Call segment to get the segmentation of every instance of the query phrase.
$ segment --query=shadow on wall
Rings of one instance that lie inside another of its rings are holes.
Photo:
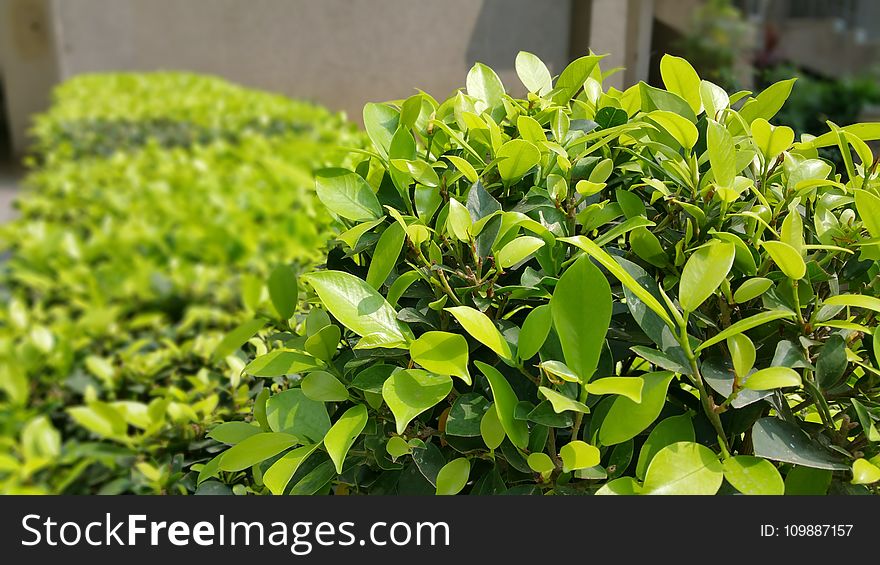
[[[466,50],[466,64],[469,66],[478,61],[483,63],[498,71],[513,69],[516,55],[520,50],[515,41],[507,42],[498,42],[498,38],[504,37],[508,31],[496,28],[503,27],[503,23],[497,22],[498,14],[504,13],[510,3],[506,0],[484,0]]]

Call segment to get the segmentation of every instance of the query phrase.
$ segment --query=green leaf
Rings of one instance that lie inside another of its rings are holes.
[[[701,81],[697,73],[688,61],[682,58],[666,54],[660,60],[660,74],[666,89],[682,97],[688,104],[695,114],[700,112],[702,105],[700,94]]]
[[[379,239],[371,259],[366,279],[367,284],[376,289],[382,285],[394,269],[403,246],[406,234],[404,228],[398,222],[394,222],[383,232]]]
[[[465,487],[470,473],[471,465],[468,459],[464,457],[460,457],[449,462],[443,466],[437,474],[436,483],[436,495],[453,495],[457,494]]]
[[[405,439],[399,436],[394,436],[389,438],[385,447],[386,451],[392,458],[392,460],[396,462],[398,458],[402,457],[411,453],[412,452],[412,448]]]
[[[378,219],[383,216],[382,208],[375,194],[369,184],[361,177],[355,173],[341,168],[320,169],[315,173],[317,194],[322,203],[332,212],[344,218],[358,222]]]
[[[800,374],[788,367],[768,367],[755,372],[748,377],[743,386],[751,390],[768,390],[778,388],[801,386],[802,382]]]
[[[862,458],[861,458],[854,461],[852,468],[853,475],[852,484],[872,484],[880,481],[880,468],[879,468],[870,462]]]
[[[601,488],[596,491],[595,495],[637,495],[642,493],[642,487],[636,480],[631,477],[620,477],[604,484]]]
[[[361,223],[344,232],[337,236],[337,239],[347,244],[350,248],[354,249],[357,245],[361,237],[366,233],[370,231],[379,225],[384,222],[384,217],[372,221]]]
[[[316,443],[314,444],[300,447],[292,450],[286,453],[269,467],[263,475],[263,482],[273,495],[282,495],[289,482],[300,466],[316,449],[320,444]]]
[[[545,342],[549,334],[551,328],[552,322],[551,310],[549,305],[545,304],[534,308],[528,315],[524,321],[519,336],[517,353],[520,360],[525,360],[530,359],[536,355]]]
[[[844,374],[848,364],[846,343],[843,337],[839,334],[832,334],[821,348],[816,365],[816,370],[815,374],[817,382],[822,389],[829,389],[839,381]]]
[[[494,408],[494,404],[491,404],[480,420],[480,434],[484,442],[490,450],[495,450],[503,443],[506,433],[498,415],[498,411]]]
[[[756,421],[752,428],[752,436],[754,455],[768,459],[819,469],[836,470],[850,470],[849,466],[842,462],[837,454],[831,452],[815,442],[797,426],[774,417],[763,417]]]
[[[226,422],[214,427],[206,436],[215,440],[228,445],[234,445],[253,435],[259,434],[262,428],[243,422]]]
[[[750,100],[741,108],[740,113],[743,119],[747,123],[752,123],[755,119],[760,118],[767,120],[771,119],[781,109],[788,97],[797,78],[787,79],[780,81],[768,87],[756,96],[754,100]]]
[[[323,327],[319,330],[307,338],[304,345],[306,351],[315,357],[324,361],[330,361],[335,355],[341,339],[341,331],[339,327],[331,324]]]
[[[637,227],[630,232],[629,237],[629,242],[633,252],[639,257],[650,264],[660,268],[666,267],[669,263],[669,259],[659,239],[650,231],[644,227]]]
[[[361,336],[374,336],[376,344],[389,347],[398,347],[407,343],[413,337],[407,325],[397,320],[397,313],[378,292],[361,279],[351,274],[339,271],[319,271],[302,276],[305,281],[312,285],[325,307],[346,327]]]
[[[474,183],[478,181],[479,176],[475,168],[466,160],[460,157],[452,155],[444,155],[465,177],[470,182]]]
[[[466,207],[455,199],[450,199],[446,224],[448,232],[460,241],[468,242],[470,239],[470,227],[474,223]]]
[[[865,295],[847,294],[831,296],[823,301],[825,305],[853,307],[861,308],[880,313],[880,298]]]
[[[612,307],[612,300],[610,287],[606,278],[587,256],[583,256],[572,264],[559,280],[550,301],[550,305],[553,324],[559,337],[566,363],[579,377],[584,384],[593,377],[610,323]]]
[[[540,366],[546,372],[563,380],[570,382],[580,382],[580,379],[575,372],[562,362],[553,360],[549,360],[541,363]]]
[[[387,159],[393,138],[398,129],[400,116],[399,111],[387,104],[377,103],[368,103],[364,106],[362,116],[366,132],[381,157]]]
[[[290,489],[289,495],[298,496],[306,496],[313,495],[324,489],[333,478],[336,473],[334,469],[334,465],[333,461],[324,461],[310,471]]]
[[[507,185],[519,180],[534,167],[539,164],[541,158],[539,149],[531,142],[520,139],[512,139],[499,148],[496,157],[498,161],[498,170],[503,180]]]
[[[707,118],[716,120],[720,118],[719,112],[729,107],[730,103],[730,99],[726,91],[720,87],[708,81],[702,80],[699,87],[700,98],[704,108]]]
[[[546,244],[541,238],[530,236],[521,236],[511,241],[501,248],[496,255],[496,259],[499,265],[503,268],[509,268],[526,259]]]
[[[546,453],[540,452],[532,453],[527,457],[527,462],[530,468],[537,473],[544,474],[548,474],[552,472],[555,467],[552,460]]]
[[[599,448],[579,440],[575,440],[567,444],[561,448],[560,453],[563,463],[563,472],[569,472],[581,469],[585,469],[599,465],[601,458]]]
[[[470,335],[506,360],[512,360],[512,354],[509,345],[490,318],[483,313],[473,308],[464,306],[446,308],[445,310],[453,315],[453,316]]]
[[[724,479],[723,467],[715,454],[708,447],[692,442],[677,442],[661,449],[653,458],[647,469],[642,494],[663,495],[712,495],[716,494]]]
[[[585,414],[589,413],[589,408],[581,402],[570,398],[554,390],[547,387],[541,386],[538,391],[551,403],[555,413],[559,414],[568,411],[580,412]]]
[[[412,369],[401,369],[393,373],[385,382],[382,391],[382,396],[395,417],[397,434],[401,435],[405,432],[407,425],[418,415],[439,403],[451,392],[453,384],[450,376],[434,374],[422,370]]]
[[[275,350],[257,357],[244,368],[245,373],[255,376],[264,377],[277,377],[321,368],[319,361],[313,357],[302,352],[285,350]]]
[[[747,495],[782,495],[785,491],[785,484],[777,468],[767,460],[757,457],[745,455],[737,455],[726,459],[723,463],[724,478],[735,488],[740,492]]]
[[[643,374],[644,384],[641,403],[637,403],[623,395],[615,397],[607,414],[602,423],[599,434],[599,440],[602,445],[610,446],[622,443],[634,437],[646,429],[656,420],[665,404],[667,389],[674,375],[671,371]]]
[[[701,344],[695,350],[696,353],[706,348],[721,342],[731,337],[745,332],[751,329],[776,320],[783,319],[791,319],[795,317],[795,313],[785,310],[771,310],[757,314],[736,322]]]
[[[679,299],[682,309],[686,312],[695,312],[705,300],[712,296],[727,276],[733,264],[736,249],[732,243],[718,242],[701,247],[691,255],[683,269],[679,286]]]
[[[675,93],[653,87],[641,81],[638,85],[641,102],[641,111],[648,112],[655,110],[662,110],[671,112],[679,115],[687,119],[692,122],[696,123],[696,115],[687,101]]]
[[[391,164],[395,169],[410,176],[418,183],[431,188],[439,186],[440,182],[437,173],[429,164],[424,161],[418,160],[396,159],[392,159]]]
[[[99,436],[107,438],[121,438],[126,436],[127,424],[122,414],[111,405],[100,401],[95,400],[89,402],[87,406],[70,407],[66,410],[76,423]]]
[[[324,438],[324,445],[335,467],[337,473],[341,473],[346,455],[356,439],[366,426],[368,419],[367,406],[360,404],[347,409],[326,434]]]
[[[515,66],[516,72],[521,81],[528,91],[543,96],[549,92],[552,88],[552,80],[551,75],[545,64],[535,55],[521,50],[517,55],[515,61]]]
[[[537,145],[547,141],[546,136],[542,127],[534,118],[526,115],[521,115],[517,118],[516,123],[521,137],[526,140]]]
[[[833,477],[832,471],[823,469],[819,469],[803,466],[793,466],[788,472],[785,478],[785,495],[826,495]]]
[[[692,122],[681,116],[668,111],[660,110],[656,110],[645,115],[671,135],[685,150],[690,151],[696,143],[698,138],[698,132],[696,127]]]
[[[732,187],[737,173],[736,156],[734,144],[731,134],[725,126],[709,118],[707,122],[707,146],[711,168],[714,175],[716,185],[723,187]]]
[[[766,292],[773,284],[772,280],[761,277],[753,277],[743,282],[734,293],[734,301],[739,304],[743,304],[760,296]]]
[[[298,285],[296,275],[293,269],[287,265],[277,265],[270,274],[268,281],[268,288],[271,301],[275,309],[282,319],[288,319],[292,317],[296,310],[298,299]]]
[[[460,437],[479,437],[481,433],[481,421],[490,407],[490,403],[479,393],[466,393],[457,397],[450,410],[446,419],[445,434]]]
[[[639,299],[671,327],[676,327],[665,309],[653,295],[641,285],[607,253],[584,236],[575,236],[573,237],[559,238],[558,240],[572,244],[584,251],[595,259],[613,275]]]
[[[247,321],[241,324],[227,334],[223,338],[213,351],[212,357],[215,361],[223,359],[232,354],[265,326],[267,320],[263,318],[257,318]]]
[[[754,365],[756,358],[756,349],[753,342],[746,336],[742,334],[728,336],[726,340],[735,374],[741,378],[747,377]]]
[[[880,197],[865,190],[855,190],[855,204],[860,217],[867,230],[873,238],[880,238]]]
[[[272,431],[290,434],[317,442],[322,439],[330,427],[330,420],[326,408],[323,403],[310,399],[299,389],[290,389],[271,396],[266,403],[266,420]]]
[[[467,94],[477,99],[476,109],[478,114],[486,110],[491,110],[501,105],[503,97],[505,93],[504,87],[499,77],[492,69],[485,65],[478,62],[470,69],[466,79]]]
[[[565,105],[583,86],[586,80],[591,74],[599,62],[605,55],[598,56],[594,55],[588,55],[579,58],[571,62],[558,77],[555,88],[552,94],[553,102],[559,105]]]
[[[495,410],[502,427],[513,445],[522,450],[527,448],[529,440],[528,426],[525,421],[516,419],[514,415],[518,399],[512,388],[504,376],[496,368],[479,361],[474,361],[477,367],[488,380],[493,394]]]
[[[271,432],[264,432],[249,437],[227,450],[220,461],[219,468],[225,472],[240,471],[274,456],[300,443],[301,443],[298,437],[285,433]]]
[[[641,403],[641,396],[644,383],[644,379],[640,377],[607,377],[592,381],[584,385],[585,388],[589,394],[602,395],[612,394],[624,396],[637,403]]]
[[[471,378],[467,368],[468,362],[468,347],[466,339],[462,335],[439,331],[428,331],[410,344],[410,354],[413,360],[427,370],[434,373],[460,377],[466,384],[471,385]]]
[[[880,434],[874,424],[870,414],[863,404],[854,398],[850,400],[856,413],[859,422],[862,428],[862,432],[867,440],[871,442],[880,442]]]
[[[806,271],[806,265],[800,253],[793,247],[785,242],[777,241],[763,241],[762,246],[768,253],[773,261],[786,276],[794,280],[799,280],[805,277]]]
[[[694,442],[695,434],[690,415],[683,414],[681,415],[668,417],[657,424],[651,431],[641,449],[636,467],[636,476],[640,479],[644,479],[648,466],[656,454],[666,446],[679,442]]]
[[[301,388],[304,395],[311,400],[322,402],[339,402],[347,400],[349,396],[347,388],[336,377],[329,373],[324,371],[317,371],[308,374],[303,380],[301,384]]]
[[[753,139],[764,159],[767,167],[770,167],[770,162],[784,151],[790,148],[794,140],[794,132],[790,127],[784,126],[774,127],[766,120],[762,118],[758,118],[751,123],[751,131]]]

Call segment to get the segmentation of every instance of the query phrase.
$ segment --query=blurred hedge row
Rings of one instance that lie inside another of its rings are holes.
[[[0,272],[0,390],[0,492],[105,493],[182,493],[196,490],[184,467],[210,455],[201,444],[205,428],[244,409],[250,395],[260,392],[238,382],[243,361],[235,356],[215,360],[210,354],[224,334],[256,312],[272,315],[264,283],[271,268],[282,263],[299,270],[320,258],[332,221],[313,199],[312,169],[344,163],[336,145],[362,146],[360,134],[341,117],[319,107],[237,86],[215,78],[179,73],[84,75],[58,87],[52,109],[35,120],[34,166],[18,203],[20,218],[0,228],[0,247],[5,256]]]

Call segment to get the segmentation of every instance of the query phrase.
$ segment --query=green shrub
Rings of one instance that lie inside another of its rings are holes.
[[[41,166],[28,176],[17,221],[0,227],[0,241],[8,257],[0,269],[0,287],[6,306],[0,310],[0,492],[92,493],[96,492],[175,493],[195,490],[194,478],[183,465],[209,457],[203,435],[208,426],[249,413],[251,388],[240,376],[244,363],[240,355],[211,356],[224,334],[262,308],[269,295],[264,282],[276,264],[288,269],[306,268],[320,259],[333,221],[314,199],[312,168],[344,164],[336,144],[361,145],[360,137],[343,119],[317,107],[235,87],[218,80],[187,75],[112,75],[75,79],[58,88],[58,106],[39,120]],[[169,147],[154,136],[150,120],[224,128],[235,136],[213,139],[210,143]],[[88,125],[112,115],[125,117],[142,138],[119,144]],[[57,124],[75,124],[82,140],[97,147],[116,146],[108,157],[90,156],[59,143]],[[265,113],[291,126],[286,132],[266,136],[241,126]]]
[[[234,484],[239,492],[276,493],[662,494],[875,492],[880,478],[880,438],[874,424],[880,414],[880,334],[876,317],[880,309],[880,198],[877,165],[863,140],[880,138],[880,124],[862,124],[796,143],[791,129],[768,124],[790,94],[791,80],[775,84],[734,112],[729,94],[700,78],[685,60],[666,56],[661,65],[667,91],[640,84],[625,91],[603,90],[598,55],[575,60],[554,80],[535,56],[521,52],[515,64],[529,97],[512,99],[493,70],[479,63],[467,75],[467,89],[440,103],[422,92],[402,101],[366,105],[363,118],[374,147],[353,167],[317,171],[317,196],[346,227],[322,269],[301,276],[306,291],[295,316],[244,345],[252,358],[244,371],[268,385],[256,398],[252,423],[222,423],[207,435],[229,448],[198,468],[202,485]],[[845,156],[841,171],[816,156],[818,147],[837,146]],[[243,344],[256,329],[242,328],[226,345]],[[293,293],[273,295],[292,313]]]

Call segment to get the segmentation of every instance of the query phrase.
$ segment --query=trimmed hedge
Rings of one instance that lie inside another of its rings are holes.
[[[86,75],[59,86],[54,108],[36,120],[35,162],[41,163],[26,179],[26,189],[18,201],[20,218],[0,228],[6,259],[0,272],[0,289],[7,307],[0,309],[0,492],[93,493],[179,493],[193,491],[196,485],[183,466],[207,456],[202,436],[206,427],[248,410],[251,388],[239,379],[244,362],[239,355],[211,357],[216,345],[228,329],[268,307],[265,280],[275,264],[298,269],[319,259],[333,221],[314,201],[312,168],[344,163],[344,154],[331,149],[338,144],[361,146],[360,135],[341,117],[319,107],[232,85],[216,78],[177,73]]]

